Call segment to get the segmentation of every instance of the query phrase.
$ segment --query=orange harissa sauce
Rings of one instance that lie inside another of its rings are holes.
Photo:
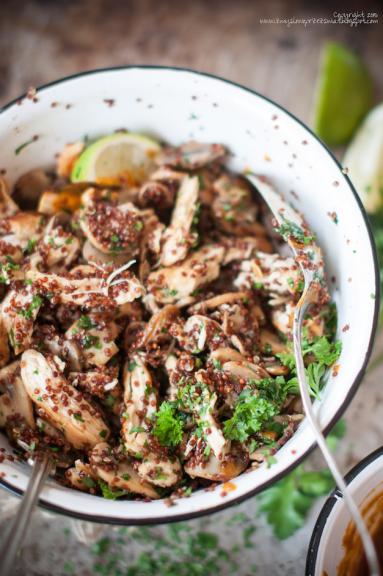
[[[344,534],[342,544],[345,551],[344,555],[337,569],[337,576],[367,576],[369,572],[365,556],[359,534],[353,522],[349,522]],[[367,498],[362,505],[361,510],[364,519],[375,544],[380,566],[383,572],[383,489],[378,492],[374,489],[374,493]]]

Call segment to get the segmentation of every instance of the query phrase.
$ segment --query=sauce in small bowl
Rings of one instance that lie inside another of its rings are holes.
[[[313,532],[308,551],[306,567],[306,576],[367,576],[369,573],[359,535],[345,505],[342,497],[338,490],[334,490],[325,503],[320,513]],[[351,494],[359,506],[364,519],[375,543],[383,575],[383,446],[368,456],[353,468],[345,477]]]

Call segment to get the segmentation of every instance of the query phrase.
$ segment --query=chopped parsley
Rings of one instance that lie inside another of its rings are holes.
[[[31,254],[34,250],[36,246],[37,242],[37,240],[35,239],[29,239],[24,249],[24,253],[27,254]]]
[[[128,370],[129,372],[133,372],[134,370],[138,365],[136,361],[131,361],[128,365]]]
[[[222,370],[222,364],[219,360],[214,358],[212,361],[213,364],[215,369],[218,370]]]
[[[290,220],[284,219],[284,222],[276,229],[287,242],[291,238],[301,244],[307,245],[311,243],[315,240],[315,236],[309,234],[302,228],[294,222]]]
[[[322,336],[310,342],[306,337],[303,341],[302,350],[303,356],[313,357],[313,361],[308,364],[306,368],[306,375],[312,394],[315,398],[319,397],[320,392],[322,385],[322,381],[328,367],[332,365],[336,362],[340,355],[342,347],[340,341],[330,342],[326,336]],[[298,386],[298,381],[296,375],[295,359],[293,351],[275,354],[282,363],[290,369],[293,377],[289,380],[290,384]]]
[[[241,442],[246,441],[251,435],[260,431],[264,426],[268,422],[279,412],[275,403],[260,395],[250,390],[244,390],[239,396],[232,417],[224,422],[224,435],[231,440],[237,440]]]
[[[101,350],[102,348],[102,344],[99,337],[94,335],[86,334],[82,339],[82,344],[84,349],[97,348],[95,349]]]
[[[176,414],[176,410],[174,404],[168,401],[164,401],[155,416],[155,422],[152,433],[157,437],[161,445],[171,447],[175,447],[182,441],[183,433],[183,422]]]
[[[18,314],[29,320],[33,318],[33,314],[35,310],[39,309],[39,308],[43,302],[43,299],[38,295],[34,295],[32,299],[31,303],[26,309],[18,311]]]
[[[90,477],[89,476],[85,476],[81,478],[81,482],[88,488],[93,488],[96,486],[96,482]]]
[[[163,291],[164,296],[167,297],[176,297],[178,293],[179,292],[175,289],[164,288]]]
[[[142,426],[133,426],[130,431],[129,433],[133,434],[134,433],[140,433],[145,432],[145,428]]]
[[[96,324],[94,324],[90,317],[86,315],[81,315],[81,316],[77,323],[78,326],[83,329],[88,330],[96,327]]]
[[[99,478],[98,483],[103,497],[110,500],[114,500],[123,496],[125,496],[129,494],[129,492],[125,490],[121,489],[112,489],[107,483],[100,479]]]
[[[82,413],[73,413],[73,418],[78,421],[80,422],[84,422],[84,420],[81,414]]]

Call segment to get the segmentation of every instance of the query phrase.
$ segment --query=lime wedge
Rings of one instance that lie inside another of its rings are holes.
[[[322,54],[320,70],[316,90],[316,99],[314,115],[314,131],[329,145],[340,145],[346,143],[352,136],[356,128],[371,106],[373,89],[369,72],[361,60],[354,54],[338,44],[330,42],[325,45]]]
[[[131,133],[118,133],[102,138],[89,145],[76,161],[72,171],[71,178],[72,182],[89,181],[109,185],[118,184],[123,181],[133,185],[142,183],[155,168],[154,159],[155,155],[161,150],[161,146],[155,141],[143,135]]]
[[[380,104],[371,111],[367,116],[346,151],[343,161],[343,165],[348,168],[350,177],[366,209],[370,213],[375,213],[383,207],[383,104]]]

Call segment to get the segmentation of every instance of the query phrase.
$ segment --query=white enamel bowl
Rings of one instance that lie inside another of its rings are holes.
[[[51,165],[57,152],[66,144],[87,137],[94,138],[121,128],[147,133],[173,144],[178,144],[190,139],[223,143],[232,151],[230,166],[239,172],[249,167],[257,173],[265,175],[304,213],[324,250],[331,289],[339,310],[339,335],[343,346],[338,377],[330,376],[320,404],[320,422],[328,430],[340,416],[355,393],[370,354],[376,325],[379,298],[376,258],[365,215],[351,183],[329,151],[303,124],[273,102],[245,88],[221,79],[187,70],[151,67],[130,67],[85,73],[53,83],[38,90],[35,99],[23,98],[6,106],[0,115],[1,165],[10,181],[31,168]],[[228,490],[200,491],[168,508],[163,502],[111,501],[62,487],[50,480],[42,492],[41,505],[66,514],[97,521],[126,524],[159,522],[186,518],[210,512],[242,500],[265,488],[297,464],[314,445],[314,436],[305,421],[290,441],[278,452],[276,464],[237,477]],[[6,474],[1,483],[14,492],[23,493],[30,473],[27,465],[3,463],[0,470]],[[1,435],[0,444],[9,449],[5,436]],[[334,212],[338,215],[338,225],[328,214]],[[20,150],[21,144],[35,140]]]
[[[306,576],[322,576],[326,573],[331,576],[337,574],[337,567],[342,559],[345,551],[342,545],[343,536],[351,519],[342,497],[338,490],[334,491],[325,503],[320,513],[314,529],[309,548],[306,567]],[[346,479],[351,494],[359,506],[367,503],[383,490],[383,447],[368,456],[358,464],[347,474]]]

